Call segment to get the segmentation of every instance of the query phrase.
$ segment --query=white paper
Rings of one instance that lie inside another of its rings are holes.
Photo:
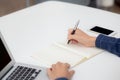
[[[31,56],[34,58],[34,59],[41,63],[45,64],[47,68],[48,67],[49,67],[53,64],[57,63],[59,61],[64,63],[68,63],[72,66],[70,67],[73,67],[78,64],[84,61],[85,59],[86,58],[82,56],[77,54],[64,49],[57,47],[53,45],[49,47],[45,49],[44,49],[38,53],[37,53]]]
[[[77,66],[76,65],[81,63],[98,54],[103,51],[103,50],[95,48],[86,47],[79,45],[69,44],[68,45],[66,41],[62,41],[64,42],[59,43],[61,42],[57,43],[59,42],[56,43],[56,42],[52,45],[46,48],[41,50],[37,53],[32,55],[32,59],[33,58],[39,62],[41,64],[45,64],[46,67],[49,67],[53,64],[57,63],[59,61],[64,63],[68,63],[72,66],[71,67]]]
[[[99,49],[95,47],[86,47],[79,44],[67,44],[67,42],[65,41],[63,42],[55,42],[54,44],[58,47],[65,49],[74,53],[78,54],[87,58],[90,58],[102,52],[104,50]]]

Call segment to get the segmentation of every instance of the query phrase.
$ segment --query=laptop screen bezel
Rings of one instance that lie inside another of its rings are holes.
[[[2,34],[2,32],[0,32],[0,37],[7,51],[9,56],[10,56],[11,60],[0,72],[0,80],[7,72],[15,63],[15,61],[8,47]]]

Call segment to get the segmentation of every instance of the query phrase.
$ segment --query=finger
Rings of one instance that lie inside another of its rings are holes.
[[[68,38],[67,36],[68,40],[74,39],[74,35],[68,34]]]
[[[63,63],[58,61],[55,65],[57,66],[55,67],[58,67],[62,65]]]
[[[50,76],[52,71],[51,72],[51,68],[48,68],[47,71],[48,76]]]
[[[73,30],[73,28],[71,28],[67,30],[69,31],[67,32],[72,32]]]
[[[71,27],[68,31],[68,34],[71,34],[73,30]]]
[[[52,64],[52,69],[54,69],[56,65],[57,64]]]
[[[75,72],[76,71],[72,70],[69,72],[71,77],[72,77]]]
[[[78,43],[76,36],[72,35],[68,35],[67,39]]]
[[[65,66],[68,68],[70,68],[70,64],[66,63],[65,62]]]
[[[52,65],[53,70],[54,70],[62,65],[63,63],[58,61],[57,63]]]
[[[54,65],[56,64],[52,64],[52,68]]]
[[[71,34],[73,30],[73,28],[71,28],[68,30],[68,34]],[[78,32],[82,32],[78,27],[75,32],[75,33]]]
[[[59,68],[61,68],[62,63],[61,62],[57,62],[57,63],[52,65],[52,70],[53,72],[57,70]]]
[[[55,64],[61,64],[61,62],[59,61]]]
[[[76,40],[71,40],[72,45],[73,44],[77,44],[79,42]]]

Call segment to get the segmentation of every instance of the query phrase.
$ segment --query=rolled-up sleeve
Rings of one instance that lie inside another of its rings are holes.
[[[96,47],[107,50],[108,51],[114,54],[119,56],[120,58],[120,38],[117,38],[108,36],[101,34],[97,37],[95,44],[96,44]]]

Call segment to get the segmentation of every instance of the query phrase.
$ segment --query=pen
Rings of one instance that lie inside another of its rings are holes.
[[[75,34],[75,30],[76,31],[80,21],[79,19],[78,21],[73,29],[73,31],[71,33],[72,35]],[[67,44],[69,44],[71,40],[68,40]]]

